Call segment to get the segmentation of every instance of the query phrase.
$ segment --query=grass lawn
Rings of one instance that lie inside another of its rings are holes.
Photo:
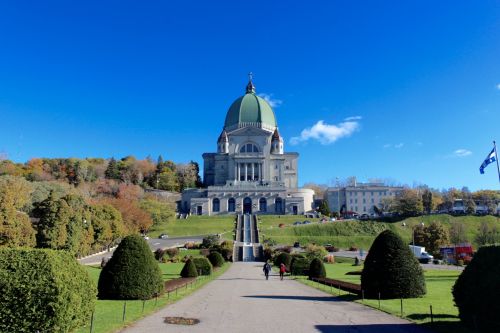
[[[216,271],[209,277],[205,276],[201,277],[191,286],[179,289],[177,293],[164,294],[156,300],[154,299],[143,302],[139,300],[130,301],[126,301],[126,317],[124,322],[123,319],[124,301],[108,300],[97,300],[94,315],[94,323],[93,332],[98,333],[111,332],[115,332],[137,320],[158,310],[163,307],[176,301],[191,293],[201,287],[227,270],[231,264],[227,263]],[[179,277],[180,272],[184,264],[182,263],[168,263],[164,264],[160,264],[164,280],[168,280]],[[94,281],[97,283],[101,269],[99,267],[85,266]],[[79,329],[75,332],[82,333],[86,333],[90,331],[90,321],[87,326]]]
[[[423,298],[403,299],[403,316],[408,319],[422,325],[427,326],[437,332],[450,332],[463,333],[470,332],[460,324],[458,316],[458,310],[454,305],[451,290],[454,283],[461,271],[451,270],[425,270],[424,272],[426,281],[427,293]],[[325,267],[329,278],[355,283],[360,283],[360,275],[344,275],[348,272],[361,270],[363,268],[353,266],[349,263],[337,263],[335,264],[326,264]],[[394,300],[381,300],[380,305],[381,310],[395,315],[400,316],[401,312],[401,304],[399,299]],[[337,295],[338,291],[329,287],[308,281],[305,277],[299,277],[298,280],[304,283],[327,292]],[[362,300],[352,295],[344,295],[343,297],[379,309],[378,300]],[[430,304],[433,308],[434,324],[430,324]]]
[[[235,219],[234,215],[228,215],[226,216],[216,216],[212,217],[202,216],[192,216],[187,219],[173,219],[168,222],[163,232],[169,235],[169,237],[215,234],[223,234],[223,237],[227,239],[232,239],[232,233],[234,229],[234,223]]]
[[[423,222],[428,225],[434,222],[445,226],[449,230],[454,222],[464,224],[466,238],[477,248],[477,244],[475,244],[475,238],[482,222],[485,222],[491,226],[495,225],[500,228],[500,219],[493,216],[452,216],[444,215],[432,215],[405,219],[399,222],[389,223],[369,221],[338,221],[330,223],[293,226],[293,221],[302,220],[306,218],[295,216],[283,216],[279,218],[276,216],[262,216],[261,231],[263,239],[270,238],[274,240],[279,244],[286,244],[290,245],[297,241],[304,245],[309,243],[324,244],[329,243],[341,248],[347,248],[351,246],[365,249],[369,249],[375,237],[382,231],[386,229],[390,229],[398,233],[407,244],[411,242],[412,227],[417,224]],[[281,223],[286,225],[282,228],[277,227]],[[402,226],[404,222],[407,226]],[[315,219],[307,219],[313,221]]]

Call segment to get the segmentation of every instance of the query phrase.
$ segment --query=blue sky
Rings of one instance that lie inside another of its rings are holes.
[[[437,188],[468,186],[472,189],[499,188],[495,166],[489,166],[483,176],[477,169],[492,147],[492,139],[500,140],[500,3],[496,1],[346,1],[211,1],[22,1],[0,1],[0,153],[16,161],[25,161],[33,157],[120,157],[131,154],[140,158],[160,155],[178,162],[201,161],[201,153],[215,150],[227,109],[234,99],[243,94],[248,72],[252,70],[258,93],[267,94],[277,104],[275,111],[287,150],[301,153],[299,182],[331,183],[336,177],[389,178],[405,184],[424,183]]]

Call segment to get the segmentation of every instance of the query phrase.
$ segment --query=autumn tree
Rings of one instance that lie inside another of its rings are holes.
[[[139,207],[138,202],[125,199],[115,198],[107,199],[105,202],[111,205],[115,208],[121,213],[123,220],[126,227],[130,232],[137,232],[146,233],[153,224],[153,222],[149,213]]]
[[[116,240],[122,237],[126,234],[122,217],[120,212],[112,206],[108,204],[93,204],[90,208],[92,213],[90,222],[94,232],[93,237],[93,247],[98,248],[104,246],[108,247]]]
[[[30,185],[25,179],[11,176],[0,176],[0,246],[9,246],[13,247],[22,246],[35,246],[35,231],[27,214],[19,210],[28,203],[32,189]]]
[[[428,226],[424,226],[420,225],[416,226],[413,230],[413,238],[416,245],[425,247],[428,252],[434,254],[434,255],[439,254],[440,247],[449,244],[449,232],[443,225],[433,222]]]
[[[422,201],[417,191],[410,189],[406,189],[399,193],[396,198],[395,209],[400,215],[406,216],[415,216],[421,213],[423,209]]]

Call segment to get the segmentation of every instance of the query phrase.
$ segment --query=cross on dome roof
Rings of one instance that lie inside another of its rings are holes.
[[[250,93],[255,94],[255,87],[252,80],[253,80],[253,73],[251,72],[248,73],[249,81],[246,87],[246,93],[248,94]]]

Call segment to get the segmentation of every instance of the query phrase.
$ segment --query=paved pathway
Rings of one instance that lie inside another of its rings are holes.
[[[204,236],[187,236],[185,237],[177,237],[164,239],[152,238],[147,241],[152,251],[156,250],[158,248],[165,248],[175,246],[182,246],[186,243],[191,242],[201,242]],[[113,255],[114,251],[112,251],[95,255],[79,260],[80,264],[87,265],[100,264],[103,257],[109,258]]]
[[[260,263],[234,263],[226,273],[189,296],[136,323],[122,332],[127,333],[172,332],[303,332],[368,333],[376,332],[393,333],[422,333],[426,331],[404,320],[352,302],[341,301],[327,294],[292,280],[281,281],[273,274],[268,282],[264,279]],[[194,326],[182,326],[163,323],[165,316],[179,316],[200,319],[200,323]]]

